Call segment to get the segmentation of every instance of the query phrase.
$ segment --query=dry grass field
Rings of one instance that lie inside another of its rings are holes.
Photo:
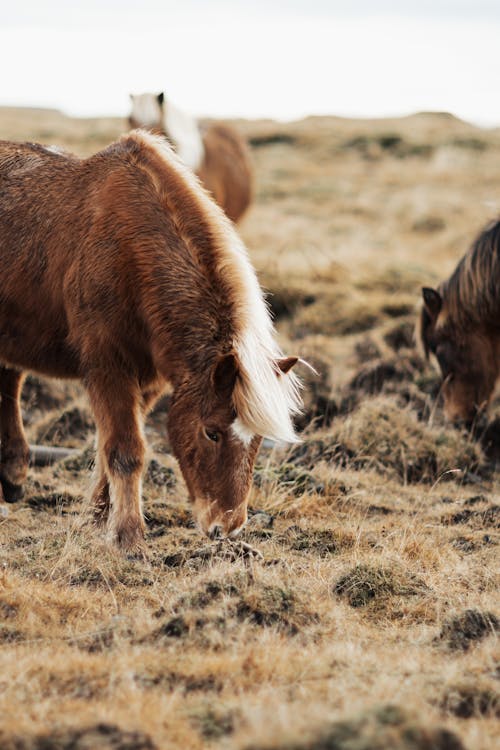
[[[85,397],[79,385],[28,378],[22,401],[30,442],[76,448],[75,454],[49,468],[31,469],[24,501],[0,507],[0,749],[5,750],[155,750],[214,748],[268,750],[492,750],[499,743],[500,689],[498,578],[500,507],[500,400],[493,404],[489,427],[476,439],[445,424],[436,398],[440,380],[414,348],[413,331],[421,284],[433,284],[448,275],[486,220],[500,215],[500,131],[481,131],[446,114],[422,114],[398,120],[360,121],[316,117],[290,124],[263,121],[236,123],[251,140],[256,169],[256,200],[240,228],[270,300],[284,350],[311,360],[320,373],[317,379],[304,371],[306,411],[300,420],[303,442],[289,449],[262,449],[256,469],[250,521],[242,539],[263,554],[261,559],[241,556],[237,547],[206,541],[193,527],[185,488],[164,432],[166,399],[147,420],[149,455],[144,491],[150,559],[132,562],[109,548],[87,522],[85,511],[93,454],[93,423]],[[56,112],[0,109],[0,137],[60,144],[84,156],[111,142],[126,126],[120,119],[72,120]]]

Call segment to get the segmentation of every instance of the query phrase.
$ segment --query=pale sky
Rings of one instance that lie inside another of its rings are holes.
[[[128,115],[128,93],[163,90],[179,106],[196,115],[262,117],[293,119],[310,114],[333,114],[349,116],[402,115],[421,110],[445,110],[482,125],[500,125],[500,0],[229,0],[8,0],[0,0],[0,105],[56,107],[71,115]]]

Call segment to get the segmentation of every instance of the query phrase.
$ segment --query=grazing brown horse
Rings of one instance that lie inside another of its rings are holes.
[[[96,521],[107,524],[110,538],[126,549],[141,548],[144,528],[141,506],[141,477],[144,459],[143,419],[168,384],[174,387],[167,423],[172,449],[179,462],[201,529],[210,534],[217,526],[226,535],[235,535],[244,524],[254,461],[263,436],[285,441],[295,440],[291,415],[300,408],[297,378],[288,372],[298,359],[283,358],[275,342],[272,324],[255,273],[233,226],[163,139],[137,130],[84,161],[39,145],[0,142],[0,303],[1,479],[5,500],[18,499],[27,472],[28,448],[23,431],[19,399],[24,370],[62,378],[80,378],[87,390],[97,426],[97,480],[92,497]]]
[[[152,132],[165,135],[183,161],[199,176],[202,182],[232,221],[238,221],[249,206],[252,196],[253,173],[248,149],[245,142],[235,129],[220,123],[214,123],[202,130],[193,118],[177,109],[170,101],[166,101],[163,94],[147,94],[131,95],[132,110],[128,120],[132,128],[146,128]]]
[[[487,407],[500,373],[500,221],[489,226],[481,233],[448,280],[442,283],[437,289],[423,288],[423,303],[419,325],[419,336],[427,358],[431,352],[437,359],[443,378],[443,388],[445,412],[449,420],[471,422]]]

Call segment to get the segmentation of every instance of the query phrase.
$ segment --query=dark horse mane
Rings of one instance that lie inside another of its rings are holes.
[[[500,327],[500,220],[496,220],[486,227],[475,240],[472,246],[458,264],[451,277],[437,288],[444,300],[448,317],[457,325],[465,329],[479,327]]]

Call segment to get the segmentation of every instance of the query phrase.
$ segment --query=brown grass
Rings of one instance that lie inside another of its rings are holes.
[[[424,114],[400,120],[365,122],[313,117],[298,123],[239,122],[252,141],[257,174],[257,198],[241,229],[274,308],[284,348],[311,360],[321,374],[316,380],[308,372],[303,443],[290,449],[262,449],[256,469],[251,518],[242,540],[264,557],[253,556],[243,544],[228,551],[199,537],[192,523],[185,488],[164,436],[165,408],[159,408],[146,425],[150,452],[144,486],[150,558],[131,562],[110,549],[87,522],[86,505],[92,456],[92,419],[80,387],[30,378],[24,390],[25,417],[30,441],[78,448],[78,452],[53,467],[31,470],[24,501],[0,508],[0,716],[0,746],[8,750],[76,749],[137,750],[219,747],[247,749],[346,750],[489,750],[498,744],[498,469],[476,440],[444,424],[437,400],[438,380],[413,349],[412,332],[419,287],[447,276],[484,220],[499,213],[500,132],[479,130],[450,117]],[[0,110],[0,136],[61,144],[83,155],[114,140],[125,124],[120,120],[72,120],[54,112]]]

